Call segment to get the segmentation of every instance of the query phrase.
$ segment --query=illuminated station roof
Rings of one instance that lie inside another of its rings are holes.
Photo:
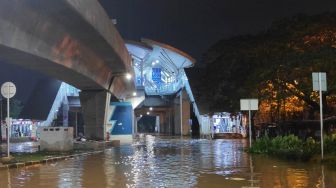
[[[160,43],[152,40],[146,39],[142,39],[141,42],[134,42],[132,41],[126,42],[126,46],[133,59],[133,65],[135,74],[136,86],[139,87],[144,87],[145,91],[147,95],[170,95],[175,93],[184,86],[185,82],[187,78],[183,68],[188,68],[194,66],[195,60],[185,53],[177,49],[166,44]]]

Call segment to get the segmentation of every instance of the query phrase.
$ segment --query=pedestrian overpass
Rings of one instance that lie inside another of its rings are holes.
[[[199,127],[198,122],[200,117],[196,103],[191,90],[187,76],[184,69],[193,67],[195,63],[195,60],[187,54],[169,45],[148,39],[142,39],[141,42],[127,41],[126,46],[132,56],[135,75],[135,81],[137,89],[139,90],[143,89],[146,95],[145,99],[135,110],[135,115],[138,119],[138,123],[146,124],[146,121],[141,122],[141,118],[145,116],[151,116],[156,118],[156,124],[154,130],[155,133],[170,135],[184,135],[199,134]],[[195,114],[197,121],[191,122],[191,114]],[[135,132],[139,132],[142,130],[138,130],[139,126],[135,125]]]
[[[183,68],[190,68],[194,66],[195,60],[183,52],[166,44],[147,39],[143,39],[139,42],[131,41],[126,41],[126,46],[132,58],[132,65],[134,74],[133,78],[136,86],[136,92],[118,101],[111,101],[107,111],[108,115],[105,130],[111,135],[110,139],[118,139],[124,141],[130,141],[134,135],[141,132],[138,124],[148,116],[155,117],[155,129],[152,133],[168,135],[180,135],[185,136],[199,133],[198,121],[200,123],[200,117],[196,103],[191,90],[187,76]],[[63,125],[77,124],[77,113],[80,106],[79,101],[75,102],[74,98],[78,97],[81,91],[71,86],[63,83],[60,88],[46,124],[50,124],[50,120],[55,116],[55,112],[63,112],[67,114],[75,113],[75,119],[65,118]],[[192,113],[197,119],[193,122],[190,121]],[[67,115],[63,117],[71,117],[71,115]]]

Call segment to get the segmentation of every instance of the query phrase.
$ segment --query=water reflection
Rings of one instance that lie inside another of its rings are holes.
[[[305,187],[316,187],[320,188],[331,187],[335,185],[335,171],[316,164],[279,161],[265,156],[250,156],[242,149],[247,146],[246,140],[204,140],[170,139],[148,136],[141,140],[137,140],[133,144],[107,150],[103,153],[91,155],[44,165],[38,165],[25,168],[0,171],[0,187],[105,187],[202,187],[263,187],[268,188]]]
[[[10,152],[20,153],[21,152],[28,152],[30,153],[38,151],[38,142],[26,142],[22,143],[11,143],[10,146]],[[0,154],[2,150],[3,153],[7,152],[7,144],[0,144]]]

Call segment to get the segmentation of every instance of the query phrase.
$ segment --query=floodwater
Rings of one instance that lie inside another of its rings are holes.
[[[131,145],[125,145],[118,148],[109,149],[100,154],[88,155],[44,165],[31,166],[26,168],[5,170],[0,171],[0,187],[26,187],[30,188],[47,187],[85,187],[89,188],[118,187],[141,187],[145,188],[156,187],[172,187],[176,188],[199,187],[215,188],[220,187],[237,188],[248,187],[281,188],[291,187],[296,188],[313,188],[336,187],[336,171],[318,164],[291,162],[282,161],[260,156],[250,156],[241,149],[247,146],[246,140],[202,140],[180,139],[172,139],[148,136],[146,138],[136,141]]]

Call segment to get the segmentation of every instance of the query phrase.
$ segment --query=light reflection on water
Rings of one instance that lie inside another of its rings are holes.
[[[328,168],[324,168],[319,165],[280,161],[260,156],[250,156],[242,150],[247,144],[244,140],[213,140],[168,139],[148,136],[144,139],[135,141],[132,145],[127,145],[107,150],[103,153],[71,159],[50,164],[32,166],[25,169],[12,169],[8,171],[0,171],[0,187],[106,187],[226,187],[263,187],[267,188],[304,187],[333,187],[336,183],[336,173]]]

